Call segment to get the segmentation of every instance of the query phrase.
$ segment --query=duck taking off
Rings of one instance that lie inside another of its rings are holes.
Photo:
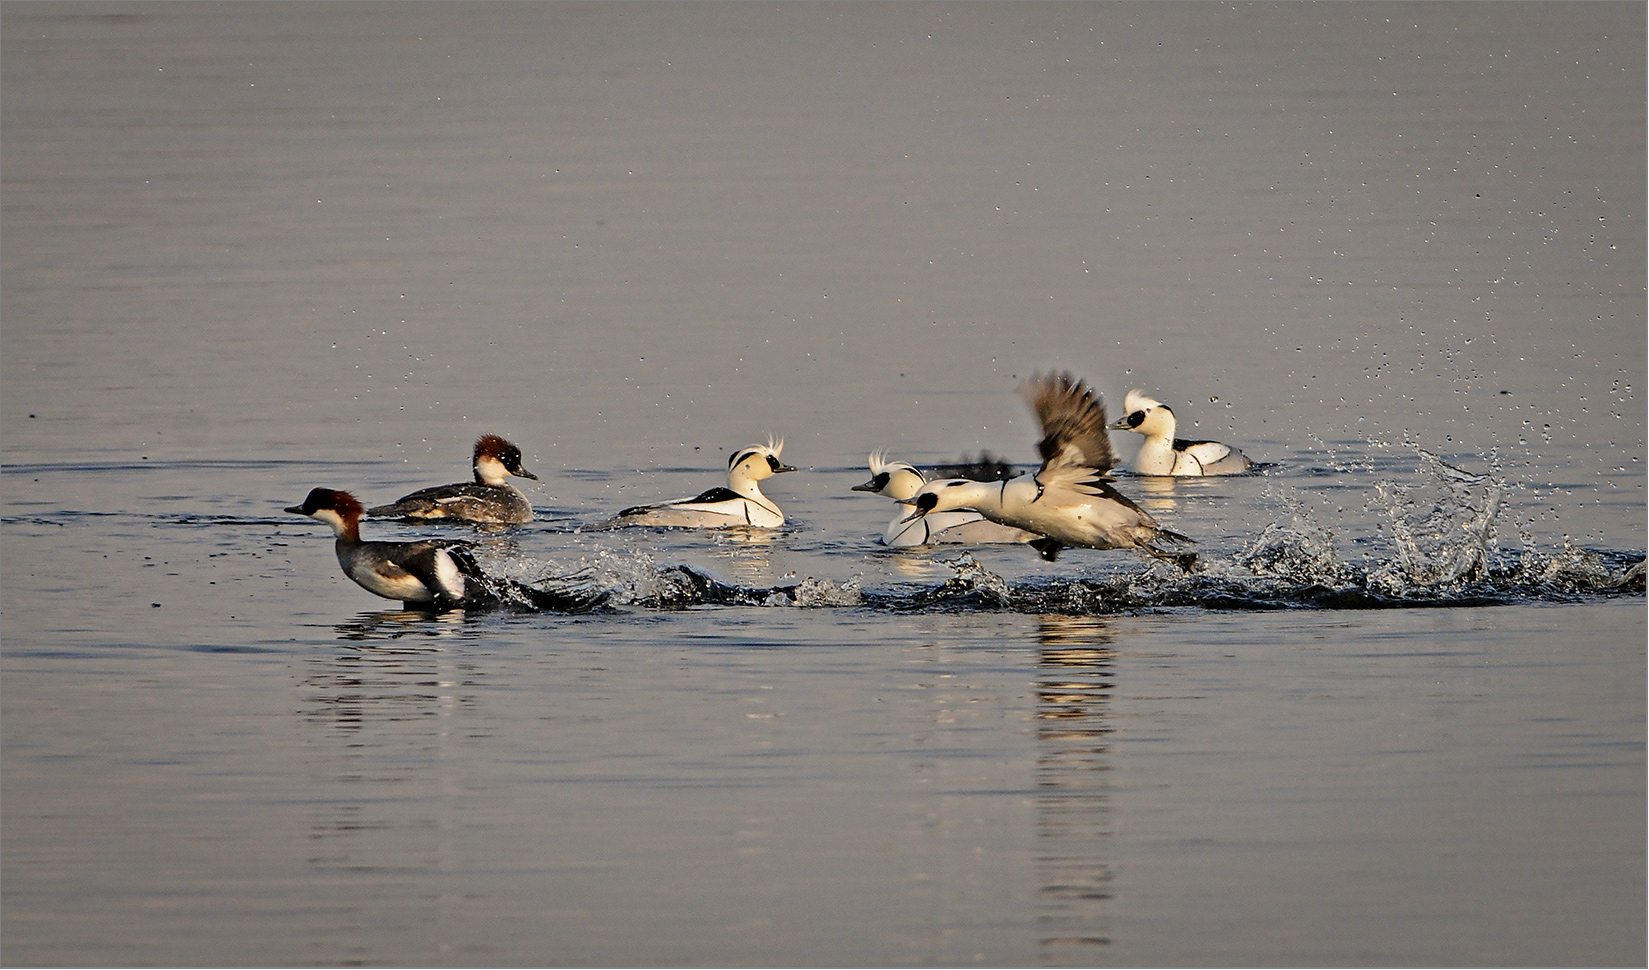
[[[935,513],[970,507],[997,523],[1033,532],[1042,537],[1030,542],[1050,562],[1065,545],[1099,549],[1130,548],[1173,562],[1189,571],[1195,561],[1195,554],[1168,554],[1157,547],[1158,542],[1191,543],[1190,538],[1160,527],[1150,515],[1115,490],[1105,477],[1116,461],[1107,435],[1105,410],[1099,395],[1067,374],[1031,377],[1019,390],[1038,418],[1043,434],[1038,446],[1043,462],[1038,470],[1000,483],[955,479],[927,483],[903,503],[915,507],[906,520],[913,522]]]
[[[1176,419],[1170,408],[1134,389],[1125,396],[1126,416],[1108,427],[1114,430],[1129,430],[1145,436],[1145,442],[1129,464],[1129,470],[1140,475],[1192,477],[1243,474],[1253,469],[1253,463],[1234,447],[1214,441],[1192,441],[1175,438]]]
[[[906,548],[940,542],[981,543],[1029,542],[1037,538],[1035,534],[988,520],[977,511],[965,510],[939,512],[910,521],[905,505],[899,505],[880,539],[887,547]],[[885,496],[897,502],[914,496],[928,480],[923,473],[908,463],[888,460],[884,452],[876,452],[869,455],[870,480],[851,488]],[[980,476],[995,474],[1000,468],[1011,468],[982,454],[977,462],[970,464]]]
[[[607,527],[642,526],[692,527],[719,527],[742,526],[760,528],[776,528],[784,524],[785,518],[781,509],[760,491],[758,483],[777,474],[797,470],[780,462],[784,440],[769,440],[766,445],[753,444],[736,451],[729,457],[728,486],[712,488],[696,496],[657,505],[626,508],[602,526]]]
[[[419,521],[439,520],[493,524],[517,524],[531,522],[533,518],[532,506],[525,495],[506,480],[511,475],[537,480],[537,476],[523,469],[521,449],[500,436],[489,434],[481,437],[474,446],[472,458],[474,481],[426,488],[404,496],[393,503],[367,509],[364,514],[372,518],[395,518]]]

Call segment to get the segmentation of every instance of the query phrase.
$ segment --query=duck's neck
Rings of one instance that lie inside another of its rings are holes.
[[[354,516],[345,517],[332,510],[325,510],[323,514],[316,515],[334,528],[337,541],[339,545],[352,545],[361,543],[358,518]]]
[[[760,490],[757,480],[741,474],[731,474],[729,478],[729,488],[742,496],[767,504],[765,497]]]
[[[503,464],[493,457],[483,457],[474,462],[474,476],[476,483],[494,487],[505,486],[508,473]]]

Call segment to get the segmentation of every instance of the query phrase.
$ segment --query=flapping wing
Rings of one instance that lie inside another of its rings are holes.
[[[1063,374],[1035,375],[1021,386],[1020,393],[1036,414],[1043,432],[1038,448],[1045,468],[1062,465],[1080,465],[1104,474],[1114,466],[1115,458],[1106,429],[1107,420],[1100,396],[1081,382]]]

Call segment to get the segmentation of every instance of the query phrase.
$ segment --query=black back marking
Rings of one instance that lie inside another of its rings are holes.
[[[723,502],[743,498],[740,494],[725,486],[719,486],[707,490],[688,501],[693,504],[707,504]]]

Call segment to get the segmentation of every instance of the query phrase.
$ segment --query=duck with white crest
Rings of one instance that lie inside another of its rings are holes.
[[[392,503],[367,509],[364,514],[370,518],[393,518],[417,521],[444,521],[490,524],[519,524],[533,521],[533,509],[526,495],[507,481],[507,475],[537,480],[537,476],[522,468],[522,453],[516,445],[497,435],[487,434],[476,441],[472,455],[473,481],[425,488],[404,496]]]
[[[1125,398],[1126,416],[1108,427],[1113,430],[1129,430],[1144,436],[1144,443],[1129,464],[1129,471],[1139,475],[1188,477],[1244,474],[1253,468],[1253,462],[1232,446],[1213,441],[1193,441],[1175,438],[1176,417],[1169,407],[1147,396],[1139,389],[1129,390]]]
[[[1118,492],[1106,478],[1116,461],[1107,434],[1106,416],[1101,398],[1083,383],[1064,373],[1046,376],[1035,375],[1019,391],[1038,417],[1043,435],[1037,446],[1044,462],[1036,471],[1001,483],[957,479],[929,482],[902,503],[915,508],[906,521],[913,522],[934,513],[973,508],[992,521],[1040,535],[1030,544],[1051,562],[1065,546],[1101,549],[1134,549],[1191,570],[1196,555],[1167,553],[1157,543],[1192,543],[1192,539],[1161,527],[1149,514]]]
[[[766,445],[752,444],[733,452],[729,459],[728,484],[710,489],[696,496],[656,505],[625,508],[601,527],[649,526],[713,528],[738,526],[758,528],[778,528],[784,524],[785,517],[781,509],[761,492],[758,483],[777,474],[797,470],[780,462],[784,442],[770,438]]]
[[[910,522],[908,508],[897,504],[895,513],[881,536],[882,544],[892,548],[907,548],[937,543],[1001,543],[1028,542],[1037,538],[1036,534],[990,521],[977,511],[959,510],[933,513]],[[869,457],[870,480],[851,488],[885,496],[897,502],[913,497],[929,479],[919,470],[908,463],[889,460],[885,452],[873,452]],[[982,454],[978,460],[951,467],[968,468],[970,477],[997,477],[1005,468],[1011,478],[1011,466]]]

